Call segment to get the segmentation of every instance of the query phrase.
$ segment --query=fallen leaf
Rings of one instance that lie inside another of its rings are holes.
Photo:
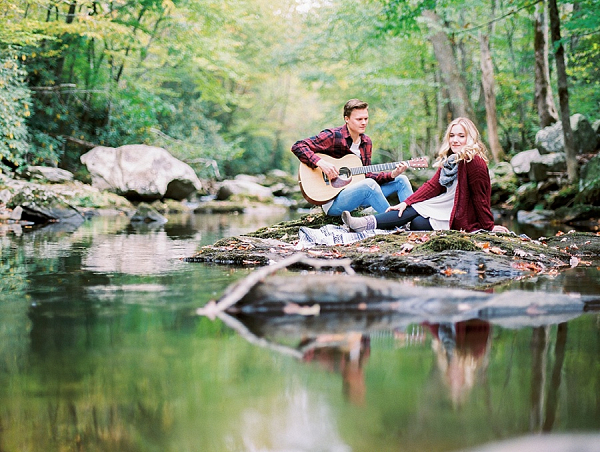
[[[453,269],[449,267],[444,270],[443,270],[440,272],[446,276],[458,275],[462,275],[468,273],[464,271],[459,269]]]
[[[490,243],[488,242],[475,242],[476,246],[480,247],[481,249],[486,250],[490,248]]]
[[[502,248],[496,247],[492,247],[491,249],[490,247],[490,252],[494,254],[501,255],[507,254],[506,253],[506,251],[501,249]]]
[[[532,254],[520,249],[515,249],[514,251],[514,255],[520,257],[532,256]]]
[[[539,272],[543,270],[543,267],[535,263],[527,262],[513,262],[511,266],[517,270],[526,271]]]
[[[577,257],[573,256],[570,259],[570,264],[571,268],[577,267],[579,265],[580,261],[581,260]]]
[[[557,237],[561,236],[565,234],[563,231],[559,231],[554,235]]]
[[[321,256],[325,253],[323,251],[313,250],[308,250],[307,253],[308,254],[312,256]]]

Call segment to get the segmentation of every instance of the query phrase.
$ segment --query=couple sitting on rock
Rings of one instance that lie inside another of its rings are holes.
[[[351,231],[360,232],[371,229],[392,229],[410,224],[410,230],[463,230],[469,232],[484,230],[499,232],[508,232],[507,227],[495,225],[491,207],[491,184],[487,166],[486,148],[475,125],[468,118],[457,118],[451,122],[446,131],[435,164],[439,168],[434,176],[413,193],[408,180],[402,173],[407,169],[406,164],[400,163],[393,171],[385,173],[367,173],[365,179],[342,190],[334,199],[322,206],[327,215],[341,215],[344,223]],[[322,153],[337,158],[352,152],[361,157],[362,165],[369,166],[372,148],[370,139],[364,134],[368,120],[367,103],[353,99],[346,104],[344,111],[346,125],[335,129],[326,129],[316,136],[297,142],[291,149],[301,161],[310,168],[319,168],[328,180],[334,182],[339,175],[339,169],[315,153]],[[358,207],[373,207],[379,214],[357,217],[351,216],[350,211]],[[386,195],[397,192],[400,203],[391,207],[387,201]]]

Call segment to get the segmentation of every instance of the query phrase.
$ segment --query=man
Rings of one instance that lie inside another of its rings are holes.
[[[352,153],[358,156],[364,166],[371,165],[372,145],[371,139],[365,133],[368,120],[368,103],[355,99],[351,99],[345,104],[343,113],[345,122],[343,126],[324,130],[315,136],[296,142],[291,149],[301,162],[312,168],[320,168],[329,180],[334,180],[339,174],[337,167],[333,164],[320,157],[314,153],[325,154],[335,158],[339,158]],[[400,164],[390,172],[367,173],[365,179],[352,184],[345,188],[333,199],[322,206],[324,212],[331,216],[340,216],[344,210],[351,211],[359,207],[371,207],[379,213],[383,213],[390,205],[386,197],[395,192],[401,202],[414,192],[407,177],[401,174],[408,168],[405,164]]]

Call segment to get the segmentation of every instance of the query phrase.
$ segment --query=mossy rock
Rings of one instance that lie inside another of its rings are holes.
[[[482,250],[469,239],[463,237],[441,236],[435,236],[425,243],[419,246],[419,250],[425,250],[438,252],[442,251],[451,250],[476,251]]]

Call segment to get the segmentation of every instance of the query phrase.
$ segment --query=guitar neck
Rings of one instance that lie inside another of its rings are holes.
[[[351,168],[352,175],[365,174],[371,172],[379,172],[392,170],[402,162],[393,162],[391,163],[387,163],[375,165],[363,166],[359,167]]]

